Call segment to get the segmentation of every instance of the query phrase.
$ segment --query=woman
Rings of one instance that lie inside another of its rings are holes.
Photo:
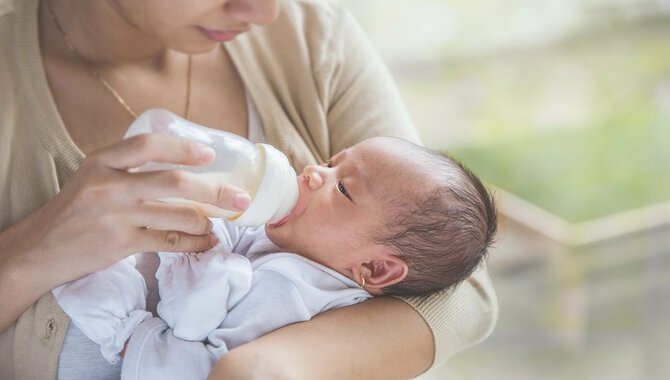
[[[181,172],[130,173],[126,170],[152,160],[195,165],[211,160],[211,151],[167,137],[147,136],[121,141],[124,131],[140,111],[156,107],[167,108],[198,123],[267,142],[283,150],[299,170],[367,137],[388,134],[417,141],[393,83],[350,16],[336,5],[321,1],[231,0],[119,0],[80,2],[69,0],[0,0],[0,210],[0,366],[0,378],[102,378],[118,376],[118,368],[106,368],[87,355],[94,351],[56,305],[49,290],[59,284],[104,267],[135,252],[203,250],[213,246],[206,219],[187,207],[163,204],[150,200],[175,195],[242,210],[248,205],[249,196],[231,188],[210,186]],[[217,365],[211,378],[253,377],[328,378],[332,377],[407,378],[418,374],[490,334],[498,309],[485,268],[454,291],[405,300],[382,298],[323,314],[311,321],[283,328],[228,353]],[[155,307],[154,254],[146,254],[138,265],[150,285],[149,308]]]

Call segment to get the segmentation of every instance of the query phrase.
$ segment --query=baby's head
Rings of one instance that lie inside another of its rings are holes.
[[[298,178],[300,194],[297,205],[288,218],[266,228],[267,236],[283,250],[299,254],[329,267],[361,284],[365,278],[365,289],[374,294],[419,294],[450,287],[467,278],[483,261],[496,230],[496,215],[493,199],[477,177],[459,163],[440,154],[396,138],[371,138],[337,154],[326,165],[306,167]]]

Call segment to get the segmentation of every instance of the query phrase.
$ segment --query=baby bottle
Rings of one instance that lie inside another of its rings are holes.
[[[164,133],[205,144],[215,149],[216,157],[207,165],[193,166],[158,163],[148,163],[135,170],[146,171],[177,169],[192,172],[210,181],[233,186],[244,190],[251,195],[251,203],[243,213],[222,209],[212,205],[179,198],[166,198],[161,201],[194,205],[202,213],[210,217],[226,218],[238,224],[249,226],[256,226],[277,221],[290,213],[298,200],[298,191],[296,174],[285,155],[271,145],[263,144],[254,144],[243,138],[234,134],[201,126],[184,119],[166,110],[160,109],[152,109],[141,114],[131,125],[125,135],[126,138],[145,133]]]

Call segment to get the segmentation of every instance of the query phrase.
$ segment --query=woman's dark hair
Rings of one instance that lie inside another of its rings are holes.
[[[400,282],[382,289],[385,294],[406,295],[417,295],[452,287],[469,277],[485,260],[497,229],[496,205],[492,196],[477,176],[458,161],[448,156],[409,143],[417,152],[416,159],[426,164],[428,169],[437,174],[435,183],[426,184],[428,191],[420,196],[417,201],[397,200],[402,207],[393,207],[394,210],[405,210],[386,220],[386,232],[376,238],[378,243],[392,247],[409,266],[408,276]]]

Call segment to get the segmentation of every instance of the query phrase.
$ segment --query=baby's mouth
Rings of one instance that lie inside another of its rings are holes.
[[[292,215],[293,211],[291,211],[291,212],[276,222],[272,223],[268,223],[267,226],[270,228],[277,228],[281,226],[287,222],[291,215]]]

